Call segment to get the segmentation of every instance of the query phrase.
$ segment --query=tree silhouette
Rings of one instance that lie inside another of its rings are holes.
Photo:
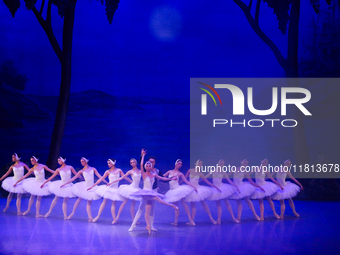
[[[254,4],[252,0],[249,1],[248,5],[241,0],[233,0],[241,9],[253,30],[260,38],[272,51],[285,73],[287,78],[294,78],[299,77],[298,47],[299,33],[300,4],[300,0],[262,0],[272,9],[278,20],[278,29],[285,35],[288,25],[288,33],[287,37],[288,45],[287,55],[285,58],[277,46],[262,30],[259,25],[259,19],[261,0],[257,0],[255,6],[255,11],[254,18],[251,12],[251,10]],[[293,118],[297,120],[299,124],[293,129],[294,139],[294,145],[297,164],[309,163],[309,155],[306,141],[304,124],[303,120],[303,116],[301,112],[296,109],[293,113]],[[320,0],[310,0],[315,12],[320,13]],[[299,86],[298,80],[288,80],[288,85],[294,87]],[[326,0],[326,1],[329,6],[333,0]],[[338,0],[338,4],[340,7],[340,0]]]
[[[49,154],[47,162],[48,166],[55,168],[57,164],[57,159],[59,156],[65,127],[69,101],[71,84],[71,71],[72,49],[73,30],[76,5],[77,0],[41,0],[39,11],[36,6],[37,0],[24,0],[27,10],[32,11],[41,26],[45,32],[51,45],[61,64],[61,73],[60,92],[54,126],[50,146]],[[58,8],[58,13],[63,19],[62,46],[58,43],[52,28],[52,23],[51,14],[52,4]],[[101,4],[105,4],[106,15],[109,22],[111,25],[114,14],[118,7],[120,0],[100,0]],[[8,8],[14,18],[14,16],[20,6],[20,0],[2,0]],[[45,19],[43,16],[46,1],[47,5]]]

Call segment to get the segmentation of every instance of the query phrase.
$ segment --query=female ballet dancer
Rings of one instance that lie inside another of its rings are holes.
[[[179,169],[181,168],[183,163],[181,159],[177,159],[175,163],[175,168],[172,170],[167,171],[164,175],[164,177],[170,177],[168,178],[176,177],[176,179],[171,180],[169,183],[170,189],[165,195],[164,201],[171,203],[172,203],[178,207],[179,200],[182,204],[189,219],[189,223],[192,225],[195,225],[194,221],[192,220],[190,210],[188,206],[185,202],[185,197],[186,197],[193,192],[198,192],[195,186],[190,183],[180,171]],[[179,214],[179,210],[175,210],[175,220],[171,225],[177,226],[178,222]],[[189,184],[187,185],[179,185],[179,181],[180,177],[185,183]]]
[[[74,195],[78,197],[77,201],[75,203],[71,214],[66,219],[71,219],[80,203],[83,199],[87,200],[86,210],[87,212],[89,222],[92,222],[93,220],[91,212],[91,208],[92,200],[97,200],[101,198],[95,191],[98,187],[89,191],[86,190],[94,184],[94,173],[99,178],[103,177],[98,173],[97,169],[88,165],[89,160],[84,157],[82,157],[80,161],[83,168],[77,172],[75,176],[64,184],[60,186],[61,189],[78,178],[82,174],[85,180],[77,183],[72,186],[71,190]],[[105,180],[103,181],[108,183]]]
[[[132,221],[134,220],[135,216],[135,203],[136,201],[140,201],[140,198],[134,196],[130,196],[131,194],[140,190],[139,186],[142,174],[141,173],[141,169],[140,171],[137,167],[137,163],[136,159],[132,158],[130,161],[130,165],[132,166],[132,169],[130,170],[125,174],[116,180],[107,184],[107,186],[111,185],[121,180],[126,178],[130,175],[132,179],[132,183],[128,185],[120,185],[118,189],[118,194],[122,196],[124,198],[123,202],[120,206],[117,215],[112,223],[112,224],[116,224],[122,212],[124,207],[129,200],[130,198],[131,202],[130,213],[131,213]]]
[[[124,199],[123,197],[118,194],[118,182],[114,183],[109,186],[105,185],[98,186],[97,190],[95,191],[99,196],[103,197],[103,200],[99,209],[98,214],[93,220],[93,222],[96,222],[99,218],[103,211],[107,203],[108,198],[112,202],[111,209],[111,213],[114,221],[116,217],[115,210],[117,201],[123,201]],[[108,159],[107,164],[110,169],[106,171],[102,177],[93,185],[89,188],[87,189],[90,190],[94,187],[100,183],[107,177],[109,177],[109,182],[111,183],[119,178],[119,177],[124,175],[123,171],[120,169],[115,167],[116,161],[117,160],[112,159]],[[124,178],[129,181],[130,183],[132,182],[128,177]]]
[[[186,174],[185,176],[187,179],[190,175],[190,183],[197,188],[197,192],[193,192],[186,197],[184,201],[192,203],[191,204],[191,215],[192,221],[194,221],[196,213],[196,202],[201,202],[202,205],[205,211],[208,215],[210,219],[213,224],[217,224],[216,223],[212,216],[209,208],[205,201],[207,198],[211,196],[213,192],[211,188],[205,186],[199,185],[199,180],[201,179],[209,185],[213,187],[219,192],[221,192],[221,190],[209,181],[206,178],[203,173],[194,169],[189,169]],[[197,160],[195,166],[200,167],[201,167],[203,163],[201,160]],[[190,222],[188,222],[187,225],[194,225]]]
[[[291,162],[289,159],[284,162],[284,168],[281,168],[281,171],[276,173],[276,179],[279,184],[285,189],[283,190],[279,190],[274,194],[270,197],[274,200],[278,200],[280,201],[281,209],[280,219],[284,219],[285,205],[284,199],[288,199],[290,207],[292,208],[293,213],[296,217],[300,217],[300,215],[296,212],[294,203],[292,199],[292,197],[296,196],[300,189],[303,190],[303,186],[296,180],[288,170],[291,164]],[[288,177],[292,179],[296,184],[294,184],[288,181],[285,181],[285,180],[288,174]]]
[[[152,189],[155,178],[166,181],[170,181],[174,178],[167,178],[159,176],[155,173],[151,173],[152,163],[148,162],[145,163],[145,168],[146,172],[144,172],[143,166],[144,162],[144,158],[146,154],[146,150],[142,149],[141,154],[142,156],[140,165],[141,169],[142,177],[144,182],[143,185],[143,189],[130,195],[138,197],[142,199],[140,209],[145,209],[145,219],[147,224],[146,228],[151,235],[151,231],[157,231],[156,229],[152,229],[150,223],[150,213],[152,205],[152,200],[155,200],[161,203],[169,206],[178,211],[178,207],[172,204],[170,204],[162,200],[161,198],[164,198],[164,195],[156,192]],[[130,228],[129,231],[132,231],[135,227],[137,222],[141,215],[142,210],[138,210],[138,211]]]
[[[18,185],[18,183],[25,179],[22,184],[24,190],[29,193],[31,194],[29,201],[28,208],[23,214],[23,215],[27,215],[29,213],[34,202],[35,196],[37,196],[36,207],[36,217],[42,217],[44,216],[40,214],[40,208],[42,196],[46,196],[51,194],[47,185],[43,188],[41,188],[42,183],[46,182],[45,181],[45,173],[44,169],[54,174],[55,171],[50,169],[46,165],[40,164],[38,162],[38,158],[34,156],[32,156],[30,160],[33,166],[29,171],[27,174],[17,181],[14,185],[14,187]],[[27,177],[34,173],[35,177],[36,178],[30,178],[26,179]]]
[[[48,218],[60,197],[64,198],[63,199],[62,209],[64,217],[64,219],[67,219],[67,203],[69,199],[75,197],[71,190],[73,183],[69,183],[69,184],[62,188],[59,187],[71,179],[71,170],[74,175],[78,174],[77,173],[73,167],[65,164],[66,158],[64,158],[60,156],[58,159],[58,163],[61,167],[57,168],[53,175],[48,179],[41,185],[41,188],[43,188],[45,184],[52,180],[54,178],[59,174],[61,178],[61,180],[55,181],[49,183],[48,186],[50,192],[55,195],[55,198],[52,200],[49,211],[44,215]]]
[[[231,206],[229,202],[228,197],[235,193],[240,193],[239,187],[235,185],[230,179],[228,175],[228,173],[219,171],[217,172],[210,173],[205,177],[207,178],[212,177],[213,181],[213,184],[221,190],[221,192],[219,192],[212,188],[213,192],[213,194],[209,197],[206,199],[212,201],[216,201],[217,211],[218,216],[217,220],[217,224],[221,224],[222,209],[221,202],[223,200],[232,219],[235,223],[239,223],[239,222],[234,216],[234,214]],[[220,159],[217,165],[221,167],[221,169],[222,169],[225,163],[224,159]],[[230,184],[226,184],[221,181],[225,178],[229,183]]]
[[[20,184],[15,187],[12,186],[17,182],[17,181],[23,177],[24,173],[24,168],[28,171],[29,171],[29,167],[25,164],[21,162],[20,161],[21,157],[16,153],[15,152],[12,156],[12,160],[14,163],[8,170],[0,179],[1,182],[4,178],[5,179],[2,184],[2,188],[7,191],[9,192],[7,199],[6,207],[4,208],[3,212],[6,212],[8,209],[14,193],[18,194],[17,195],[16,205],[17,209],[17,215],[22,215],[21,208],[21,203],[22,193],[26,193],[22,186],[22,184]],[[13,177],[6,177],[13,171],[14,175]]]
[[[271,198],[272,195],[278,191],[278,187],[282,190],[284,190],[282,186],[275,180],[269,172],[270,171],[263,171],[263,168],[268,166],[268,159],[265,159],[261,161],[261,165],[255,173],[255,179],[256,183],[262,187],[264,191],[264,192],[258,189],[256,189],[254,193],[250,196],[250,199],[257,199],[259,203],[260,209],[260,220],[264,220],[264,206],[263,199],[266,197],[270,206],[273,211],[274,216],[278,219],[280,219],[279,215],[275,212],[275,207]],[[271,182],[265,181],[266,177],[273,181],[274,182]]]
[[[263,188],[254,182],[252,180],[249,175],[249,173],[247,173],[245,169],[248,165],[248,161],[249,160],[245,159],[241,162],[241,167],[238,167],[236,171],[233,175],[233,182],[238,186],[240,193],[235,193],[230,196],[229,199],[233,199],[236,200],[238,210],[238,214],[237,219],[240,223],[241,219],[242,211],[242,203],[241,199],[244,199],[248,205],[252,212],[256,220],[260,221],[260,217],[256,214],[253,204],[249,198],[255,191],[257,186],[262,192],[265,192]],[[243,182],[244,177],[248,179],[249,182]]]

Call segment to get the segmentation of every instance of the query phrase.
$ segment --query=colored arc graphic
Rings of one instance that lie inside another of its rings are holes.
[[[222,105],[222,103],[221,99],[219,95],[215,89],[209,85],[201,82],[198,82],[198,83],[203,85],[211,89],[217,97],[218,98],[221,105]],[[211,93],[207,92],[208,91],[206,90],[205,90],[201,88],[199,88],[205,91],[210,95],[213,99],[215,103],[215,105],[217,105],[215,100],[213,96],[212,97]]]
[[[215,99],[211,93],[207,90],[202,88],[198,88],[204,91],[208,94],[210,95],[213,100],[215,104],[216,107],[217,105],[216,100]]]

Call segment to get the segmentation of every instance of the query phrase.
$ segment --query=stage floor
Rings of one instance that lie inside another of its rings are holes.
[[[140,220],[140,223],[133,232],[128,232],[131,222],[131,218],[129,210],[130,203],[127,204],[117,225],[111,225],[110,204],[108,203],[100,219],[95,223],[88,223],[85,207],[87,202],[82,201],[72,220],[63,220],[60,200],[49,218],[35,218],[35,205],[28,216],[17,216],[14,198],[7,213],[2,212],[6,202],[6,198],[0,198],[1,215],[0,220],[0,254],[144,254],[261,254],[339,254],[340,248],[340,202],[329,202],[295,201],[296,207],[301,216],[300,218],[294,218],[287,201],[286,208],[286,216],[284,220],[278,220],[272,217],[271,211],[267,202],[265,202],[265,221],[261,222],[255,221],[248,206],[244,203],[243,208],[242,221],[239,225],[231,222],[230,216],[223,204],[222,225],[212,225],[209,220],[201,205],[197,204],[196,226],[186,226],[187,218],[182,207],[180,207],[180,214],[179,225],[175,227],[170,225],[174,217],[174,210],[157,202],[156,206],[155,227],[159,230],[149,235],[145,228],[144,213]],[[41,213],[46,213],[53,197],[42,198]],[[95,217],[101,201],[94,201],[92,205],[92,213]],[[207,202],[215,219],[217,216],[216,207],[213,202]],[[22,211],[27,209],[28,197],[22,200]],[[67,207],[70,214],[75,199],[70,199]],[[236,203],[231,200],[232,206],[236,214]],[[254,205],[259,214],[259,207],[255,200]],[[279,203],[275,203],[277,211],[279,211]]]

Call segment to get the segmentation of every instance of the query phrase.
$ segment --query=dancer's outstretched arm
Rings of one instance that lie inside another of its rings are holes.
[[[12,172],[13,168],[13,166],[11,166],[8,170],[0,179],[1,182],[4,178],[5,178]]]
[[[228,174],[226,173],[225,172],[224,178],[228,181],[230,185],[234,186],[239,193],[240,193],[240,191],[237,185],[230,179]]]
[[[272,177],[272,175],[268,172],[267,171],[266,176],[268,176],[268,180],[269,179],[275,183],[275,184],[279,186],[282,191],[285,189]]]
[[[196,193],[198,192],[196,187],[190,183],[187,179],[183,174],[184,173],[179,173],[178,176],[179,177],[188,185],[190,186],[194,189]]]
[[[294,178],[290,172],[287,173],[287,174],[289,177],[290,178],[297,184],[300,186],[301,190],[303,190],[304,189],[302,185],[298,180]]]
[[[120,168],[119,172],[121,177],[124,176],[124,174],[122,170]],[[129,178],[128,178],[125,176],[124,179],[131,183],[132,183],[132,180]]]
[[[44,169],[52,173],[53,175],[55,172],[55,171],[49,168],[45,165],[42,165],[43,169]]]
[[[104,175],[97,180],[97,182],[95,182],[92,186],[87,189],[88,191],[92,189],[94,187],[100,183],[105,180],[105,179],[109,174],[109,170],[105,171]]]
[[[113,184],[114,183],[118,182],[123,179],[125,179],[129,181],[129,182],[133,182],[128,178],[126,177],[133,174],[133,170],[129,170],[128,172],[116,180],[112,182],[107,184],[107,186],[109,186]]]
[[[96,176],[100,179],[102,178],[102,177],[97,170],[97,169],[93,167],[92,169],[93,169]],[[103,181],[107,184],[109,183],[104,179],[101,181]]]
[[[251,184],[256,187],[263,191],[264,192],[265,192],[263,188],[253,181],[250,177],[248,173],[245,173],[245,177],[247,178],[250,183]]]
[[[55,170],[57,171],[54,171],[53,175],[44,182],[41,186],[42,189],[43,187],[46,183],[50,181],[58,175],[60,171],[59,172],[59,168],[57,169]]]
[[[26,178],[30,175],[34,173],[34,172],[33,168],[31,168],[26,175],[25,175],[14,184],[13,187],[14,187],[20,182]]]
[[[204,174],[200,173],[199,176],[200,178],[210,186],[214,187],[215,188],[220,192],[222,191],[216,186],[208,180],[205,178]]]
[[[61,188],[72,182],[76,179],[82,174],[84,170],[80,170],[74,177],[64,184],[59,187]]]

